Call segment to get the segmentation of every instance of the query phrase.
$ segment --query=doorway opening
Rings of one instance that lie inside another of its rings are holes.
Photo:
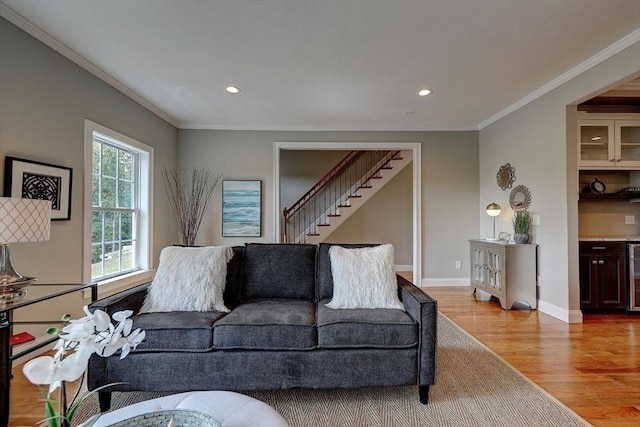
[[[273,191],[274,198],[273,203],[275,211],[273,217],[276,242],[281,242],[281,214],[280,210],[281,200],[280,190],[281,182],[280,162],[282,150],[304,150],[308,151],[317,150],[403,150],[412,151],[413,160],[412,166],[412,271],[414,283],[420,286],[422,281],[422,273],[421,214],[421,144],[409,142],[294,142],[274,142],[273,161],[274,170]]]

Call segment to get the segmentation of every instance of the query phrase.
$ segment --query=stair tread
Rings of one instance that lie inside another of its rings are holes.
[[[359,195],[356,194],[354,195],[347,196],[350,198],[360,198],[363,196]]]
[[[342,215],[338,214],[329,214],[326,216],[331,217],[339,217]]]
[[[380,168],[382,170],[390,170],[394,168],[390,166],[385,166]]]
[[[338,205],[339,208],[344,208],[351,207],[351,205]]]
[[[326,227],[331,225],[328,223],[319,223],[321,224],[316,224],[316,226],[322,227]]]
[[[307,233],[307,236],[320,236],[320,234],[318,233]]]

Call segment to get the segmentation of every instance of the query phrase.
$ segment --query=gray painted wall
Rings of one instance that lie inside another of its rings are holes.
[[[0,185],[4,178],[4,157],[9,155],[73,168],[71,221],[52,221],[51,236],[48,242],[11,244],[12,258],[17,269],[24,274],[37,276],[42,283],[79,283],[82,279],[83,224],[84,120],[88,119],[154,147],[156,164],[176,165],[177,130],[132,100],[0,17]],[[155,185],[154,204],[154,260],[158,259],[161,248],[175,241],[175,227],[162,185]],[[161,183],[160,168],[155,168],[155,183]]]
[[[301,197],[321,178],[333,168],[349,151],[322,150],[312,150],[308,151],[300,150],[282,150],[280,158],[280,204],[281,210],[286,207],[291,207]]]
[[[509,191],[503,191],[496,185],[496,174],[500,166],[508,162],[516,168],[517,184],[527,185],[532,192],[533,200],[530,212],[540,215],[541,225],[533,227],[533,241],[539,245],[539,265],[540,309],[564,320],[578,321],[582,318],[579,310],[577,201],[578,187],[575,107],[567,108],[589,98],[635,73],[640,72],[640,42],[628,48],[518,110],[480,131],[480,203],[478,207],[482,236],[490,235],[491,222],[484,212],[484,207],[493,200],[507,207]],[[509,220],[512,214],[507,208],[500,217],[499,228],[512,232]]]
[[[208,167],[215,173],[223,173],[225,179],[263,179],[263,233],[261,238],[222,238],[221,233],[221,191],[217,188],[199,237],[199,244],[242,244],[246,241],[269,242],[275,241],[273,226],[274,220],[273,183],[273,142],[345,142],[345,149],[349,142],[422,142],[422,176],[423,278],[469,278],[468,239],[478,237],[479,221],[477,213],[478,200],[478,132],[306,132],[258,131],[179,130],[179,163],[186,168],[197,167]],[[392,228],[397,216],[386,217],[381,228]],[[463,269],[455,269],[455,260],[461,260]],[[400,219],[407,213],[401,212]]]
[[[396,265],[412,266],[412,199],[413,177],[411,164],[409,164],[381,189],[360,209],[327,238],[327,242],[341,243],[346,242],[377,243],[390,243],[394,245]]]

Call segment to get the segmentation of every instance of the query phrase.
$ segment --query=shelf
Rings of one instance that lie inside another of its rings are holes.
[[[579,200],[627,200],[636,199],[640,198],[640,192],[620,192],[616,193],[605,193],[601,194],[593,193],[580,193]]]

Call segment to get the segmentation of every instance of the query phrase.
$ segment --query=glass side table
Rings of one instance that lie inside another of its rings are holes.
[[[20,308],[50,300],[73,293],[89,289],[91,293],[91,303],[97,300],[97,284],[44,284],[35,282],[27,288],[22,289],[20,294],[12,297],[0,293],[0,426],[8,426],[10,399],[10,385],[12,361],[57,340],[55,337],[34,346],[17,354],[13,354],[10,345],[10,338],[12,334],[13,318],[13,311]],[[58,319],[46,323],[60,323]],[[37,293],[29,291],[37,288]],[[40,321],[32,323],[45,323]]]

